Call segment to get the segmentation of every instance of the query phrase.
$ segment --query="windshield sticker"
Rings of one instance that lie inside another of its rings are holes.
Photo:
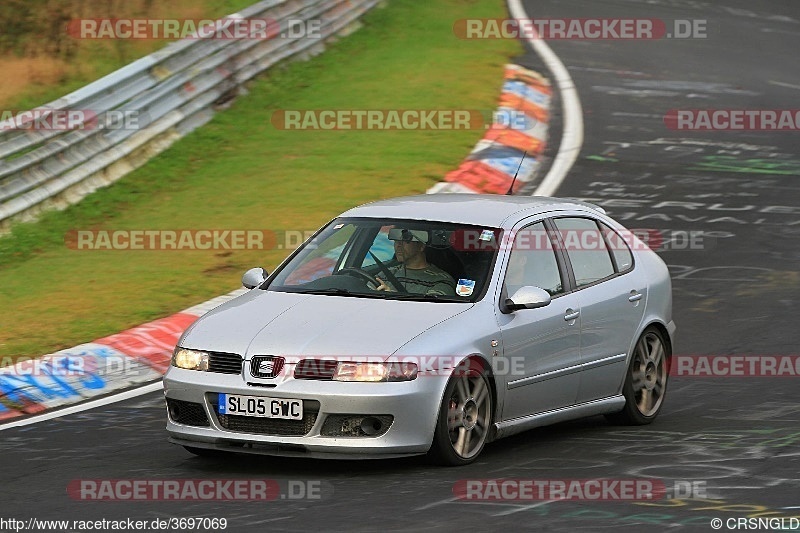
[[[341,229],[344,225],[345,224],[341,223],[336,225],[332,228],[335,230]]]
[[[489,229],[484,229],[481,233],[479,237],[479,240],[484,241],[490,241],[493,239],[494,235],[493,231]]]
[[[456,294],[460,296],[466,297],[470,296],[473,292],[475,285],[475,281],[467,279],[459,279],[456,288]]]

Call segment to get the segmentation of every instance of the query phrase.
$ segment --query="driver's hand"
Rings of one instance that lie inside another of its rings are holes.
[[[394,289],[391,288],[387,283],[387,282],[382,279],[378,277],[375,278],[381,283],[375,289],[375,290],[382,291],[394,292]]]

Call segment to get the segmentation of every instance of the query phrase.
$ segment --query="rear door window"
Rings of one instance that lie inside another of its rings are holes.
[[[589,285],[611,276],[616,273],[610,252],[604,237],[597,224],[593,219],[574,217],[556,218],[554,221],[561,237],[562,244],[569,257],[575,278],[577,288]]]

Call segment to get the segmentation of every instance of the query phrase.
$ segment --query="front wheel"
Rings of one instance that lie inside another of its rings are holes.
[[[629,425],[643,425],[651,423],[659,413],[662,407],[666,392],[671,354],[669,347],[662,333],[653,326],[645,330],[637,342],[627,372],[623,392],[626,402],[622,411],[605,417],[613,423]]]
[[[448,382],[439,411],[433,442],[429,452],[429,458],[439,464],[455,466],[469,464],[477,458],[486,443],[492,421],[492,395],[489,381],[481,365],[472,363],[468,368],[459,367]]]

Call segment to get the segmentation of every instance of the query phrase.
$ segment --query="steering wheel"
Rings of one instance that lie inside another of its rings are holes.
[[[381,284],[379,280],[362,269],[355,267],[346,267],[335,272],[334,275],[353,275],[364,280],[366,284],[372,283],[376,287]]]
[[[408,290],[402,285],[394,274],[380,261],[376,255],[369,251],[369,254],[379,267],[383,273],[385,273],[387,277],[389,282],[401,293],[408,293]]]

